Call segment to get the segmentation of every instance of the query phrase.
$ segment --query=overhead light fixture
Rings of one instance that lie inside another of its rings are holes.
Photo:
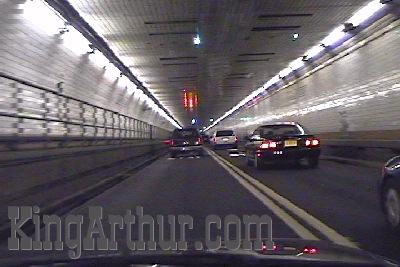
[[[128,85],[127,84],[126,89],[129,95],[130,93],[130,95],[134,94],[135,90],[136,89],[134,84],[133,83]]]
[[[325,47],[321,45],[317,45],[311,48],[311,49],[307,51],[305,56],[307,60],[311,58],[314,58],[315,57],[323,51]],[[304,57],[303,58],[304,60]]]
[[[354,30],[356,27],[351,23],[345,23],[344,26],[343,32],[347,33],[348,32]]]
[[[279,72],[279,75],[281,78],[282,79],[289,75],[291,72],[292,71],[291,68],[288,67]]]
[[[89,59],[92,60],[95,65],[101,68],[104,68],[109,64],[109,60],[104,56],[104,54],[97,50],[95,53],[89,55]]]
[[[93,44],[89,44],[89,48],[92,49],[86,53],[88,54],[94,54],[97,49],[96,48]]]
[[[22,16],[39,29],[49,35],[64,32],[68,31],[65,25],[65,20],[61,17],[59,13],[49,6],[45,1],[41,0],[37,0],[33,1],[22,1],[26,3],[20,5],[23,11]]]
[[[87,53],[87,48],[90,44],[90,43],[79,31],[72,27],[70,27],[69,31],[62,36],[63,41],[63,45],[68,49],[74,53],[78,55],[82,55]]]
[[[105,68],[106,69],[105,74],[108,78],[113,80],[117,79],[120,75],[121,71],[112,63],[111,62],[107,64]]]
[[[59,34],[63,34],[69,32],[68,26],[69,26],[66,22],[64,26],[65,27],[59,28]]]
[[[120,76],[120,77],[118,81],[122,86],[127,87],[127,86],[132,84],[132,83],[128,77],[124,75]]]
[[[356,27],[360,24],[368,19],[374,14],[378,11],[385,6],[385,3],[381,3],[383,2],[379,0],[375,0],[373,1],[372,1],[367,5],[362,8],[353,15],[347,22],[347,23],[351,23],[354,27]]]
[[[309,61],[310,57],[309,59],[308,56],[304,55],[306,56],[302,56],[302,61],[304,62]]]
[[[144,94],[144,93],[140,88],[136,88],[134,94],[134,96],[138,98],[140,100],[141,100]]]
[[[325,46],[330,46],[344,37],[346,33],[344,31],[345,26],[343,25],[341,25],[333,30],[329,35],[322,40],[322,44]]]
[[[304,66],[304,62],[303,62],[302,58],[303,57],[299,58],[291,62],[289,66],[292,70],[296,70],[299,69]]]
[[[200,45],[201,44],[201,40],[199,34],[196,34],[193,38],[193,43],[196,45]]]

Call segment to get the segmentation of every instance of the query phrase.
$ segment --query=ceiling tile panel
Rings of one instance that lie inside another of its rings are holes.
[[[140,75],[141,79],[147,83],[151,92],[164,104],[179,121],[186,125],[194,115],[207,124],[209,117],[217,118],[277,73],[291,61],[300,56],[311,46],[315,44],[328,34],[331,30],[345,21],[358,9],[367,3],[367,0],[337,0],[333,1],[313,0],[178,0],[70,0],[69,2],[80,12],[85,20],[109,43],[113,50],[130,62],[129,67]],[[200,106],[191,112],[185,109],[182,104],[182,92],[184,88],[197,91],[200,97]],[[193,45],[192,39],[197,32],[203,41],[200,46]],[[298,33],[301,37],[295,41],[291,41],[293,33]]]

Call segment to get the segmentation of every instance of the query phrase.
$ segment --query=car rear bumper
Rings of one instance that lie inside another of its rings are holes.
[[[304,158],[315,157],[319,157],[321,152],[321,149],[317,148],[301,148],[303,149],[283,150],[267,150],[257,151],[256,156],[264,162],[269,162],[273,163],[278,162],[285,162],[296,161],[300,160]]]
[[[223,142],[219,143],[214,143],[214,147],[236,147],[238,146],[237,142]]]
[[[182,153],[189,152],[198,152],[203,151],[203,146],[199,145],[195,146],[178,146],[170,147],[170,152],[174,152],[178,153],[178,152]]]

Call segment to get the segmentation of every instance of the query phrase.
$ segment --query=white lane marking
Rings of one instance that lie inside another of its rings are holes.
[[[320,232],[333,242],[342,245],[354,248],[359,248],[357,245],[328,226],[304,210],[294,204],[287,199],[277,193],[273,190],[269,188],[256,179],[242,171],[242,170],[231,164],[231,163],[212,152],[213,154],[213,158],[221,160],[228,167],[238,174],[240,178],[245,180],[257,189],[265,194],[270,198],[274,200],[286,208],[291,212],[301,218],[311,226]]]
[[[266,196],[260,192],[257,188],[252,185],[247,181],[241,177],[218,158],[215,156],[214,152],[210,153],[210,154],[217,162],[219,164],[226,170],[244,187],[265,205],[269,209],[293,230],[300,237],[304,239],[315,240],[319,240],[318,238],[281,208],[273,202]]]

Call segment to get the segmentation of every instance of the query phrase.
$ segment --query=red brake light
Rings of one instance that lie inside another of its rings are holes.
[[[268,149],[277,148],[277,142],[275,141],[266,141],[262,143],[259,148],[264,149]]]
[[[198,144],[202,144],[203,142],[202,138],[198,138]]]
[[[319,251],[315,248],[310,248],[306,247],[303,249],[303,253],[315,254]]]
[[[215,136],[213,140],[215,142],[217,142],[217,138]]]
[[[305,146],[309,147],[313,147],[321,145],[320,144],[320,140],[316,138],[311,138],[313,139],[306,139],[305,142]]]
[[[239,141],[238,140],[237,136],[235,136],[235,142]]]

